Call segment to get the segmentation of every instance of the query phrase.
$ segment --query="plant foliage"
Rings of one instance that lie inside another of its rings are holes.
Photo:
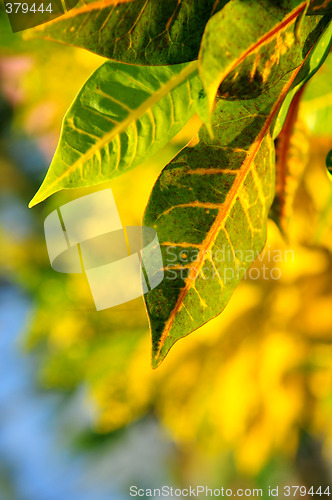
[[[110,59],[91,76],[78,94],[65,117],[58,147],[46,178],[30,205],[34,206],[58,190],[97,185],[129,170],[159,150],[182,129],[195,111],[205,121],[195,141],[178,153],[159,175],[148,202],[143,223],[156,229],[163,250],[165,280],[145,296],[153,340],[153,365],[158,366],[174,343],[217,315],[223,310],[246,271],[262,250],[266,239],[267,220],[275,191],[275,156],[274,139],[280,134],[277,167],[277,194],[273,210],[274,217],[284,232],[304,159],[296,159],[289,149],[294,143],[292,137],[302,94],[300,90],[323,63],[330,49],[332,0],[297,1],[249,0],[209,1],[205,0],[141,0],[121,1],[108,0],[80,4],[63,16],[31,30],[27,36],[49,39],[85,48]],[[218,251],[226,255],[222,260],[215,258]],[[243,260],[243,254],[252,258]]]

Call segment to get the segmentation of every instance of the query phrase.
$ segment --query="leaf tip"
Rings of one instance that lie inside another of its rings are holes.
[[[214,134],[211,120],[209,120],[205,125],[208,132],[209,136],[212,141],[214,140]]]
[[[153,357],[152,358],[152,369],[155,370],[157,369],[161,362],[157,361],[159,360]]]
[[[49,192],[43,188],[43,185],[42,185],[31,200],[28,205],[28,208],[31,208],[45,200],[47,198],[56,191],[50,192]]]
[[[40,196],[39,193],[39,191],[37,191],[37,192],[33,198],[31,200],[28,205],[28,208],[31,208],[35,206],[45,199],[45,198]]]
[[[163,362],[166,356],[166,354],[163,355],[159,354],[160,355],[156,354],[152,356],[152,366],[153,370],[157,369]]]
[[[36,196],[34,196],[30,201],[28,204],[28,208],[32,208],[39,203],[37,199],[36,201]]]
[[[158,344],[154,344],[152,350],[152,367],[153,369],[157,369],[162,363],[167,355],[171,347],[165,348],[165,345],[160,346],[159,342]]]
[[[161,356],[159,350],[153,348],[152,353],[152,357],[151,364],[152,362],[152,367],[154,370],[158,368],[162,362],[164,358],[164,356]]]

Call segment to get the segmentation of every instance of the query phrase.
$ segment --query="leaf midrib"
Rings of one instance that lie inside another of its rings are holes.
[[[294,72],[291,78],[284,87],[279,98],[274,105],[265,123],[252,146],[249,150],[247,158],[240,169],[238,175],[233,184],[224,202],[221,207],[217,216],[206,237],[202,243],[202,251],[199,255],[192,268],[196,277],[198,276],[204,263],[207,249],[212,246],[235,202],[240,188],[243,184],[250,169],[252,163],[271,124],[274,117],[293,82],[304,63],[304,61]],[[159,342],[158,349],[156,356],[157,360],[175,319],[176,315],[180,308],[193,282],[189,275],[185,280],[186,284],[183,288],[173,309],[169,318],[165,324],[164,330]]]

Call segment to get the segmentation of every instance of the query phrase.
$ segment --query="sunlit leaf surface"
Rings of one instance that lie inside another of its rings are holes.
[[[301,29],[297,29],[297,23],[300,15],[304,13],[307,5],[307,1],[285,1],[276,3],[269,0],[253,1],[244,2],[240,0],[234,0],[228,4],[209,21],[202,42],[199,60],[199,67],[201,76],[208,98],[211,110],[219,87],[219,94],[226,98],[255,97],[272,86],[277,81],[288,71],[295,69],[312,47],[312,36],[316,40],[326,27],[331,18],[328,12],[332,5],[320,8],[320,3],[311,5],[306,15],[301,21]],[[235,44],[233,34],[238,33]]]
[[[85,48],[105,57],[122,62],[151,65],[160,64],[174,64],[192,61],[197,58],[201,40],[205,26],[211,16],[225,5],[228,0],[136,0],[126,1],[102,0],[86,4],[82,2],[74,9],[58,19],[40,26],[30,32],[27,36],[45,38]]]
[[[211,104],[220,83],[229,85],[227,92],[221,94],[221,103],[217,105],[213,126],[215,139],[203,138],[193,151],[185,150],[162,172],[153,190],[144,219],[146,225],[154,226],[165,249],[175,246],[178,252],[171,266],[165,258],[165,270],[173,273],[173,278],[166,279],[145,297],[153,336],[153,362],[156,367],[177,340],[187,335],[222,311],[238,283],[264,246],[267,214],[273,197],[274,172],[273,168],[274,156],[269,133],[281,104],[298,78],[305,78],[300,73],[311,49],[329,24],[330,17],[318,15],[314,6],[302,20],[300,33],[296,26],[296,20],[306,5],[305,1],[290,14],[281,13],[280,24],[276,24],[277,13],[272,7],[270,32],[264,36],[253,29],[247,32],[255,41],[254,50],[243,50],[251,46],[244,33],[240,38],[239,45],[232,44],[228,34],[215,26],[211,33],[214,42],[210,41],[204,67],[204,49],[201,54],[200,70]],[[210,21],[221,18],[226,27],[225,18],[238,6],[243,10],[251,4],[234,1],[229,4]],[[214,256],[219,248],[233,255],[232,259],[223,258],[217,267]],[[250,22],[255,28],[259,25],[254,15]],[[238,99],[242,92],[247,100]],[[250,250],[252,258],[244,259]],[[259,9],[265,1],[254,5]],[[224,80],[234,71],[230,81]],[[256,98],[249,99],[250,95],[258,94]],[[235,66],[240,63],[239,69],[235,73]],[[230,280],[226,271],[232,271]],[[224,39],[226,46],[220,45]],[[209,273],[206,279],[205,270]]]
[[[139,67],[112,62],[107,62],[94,73],[83,87],[65,116],[59,145],[47,175],[40,189],[29,205],[33,206],[60,189],[81,187],[95,185],[106,181],[138,165],[164,146],[179,132],[194,113],[201,88],[196,62],[180,65],[164,67]]]
[[[22,385],[23,403],[12,388],[17,386],[18,374],[12,366],[1,381],[2,421],[13,420],[5,443],[16,442],[18,453],[10,456],[10,469],[3,469],[7,456],[1,453],[0,488],[7,498],[8,484],[14,485],[12,499],[18,500],[16,462],[23,456],[44,485],[43,467],[52,469],[50,475],[59,483],[60,495],[76,499],[68,490],[73,478],[68,467],[65,476],[58,476],[56,464],[46,459],[42,445],[43,468],[36,458],[38,440],[31,436],[32,447],[23,447],[26,413],[16,428],[13,423],[21,418],[24,403],[41,434],[58,449],[66,442],[66,459],[73,463],[75,454],[81,465],[90,457],[90,466],[79,470],[79,482],[86,486],[85,476],[96,479],[91,497],[96,498],[101,488],[114,481],[110,471],[125,478],[123,497],[128,498],[127,483],[143,479],[133,469],[134,453],[151,447],[152,440],[164,465],[158,471],[163,477],[169,471],[173,486],[200,482],[212,488],[231,487],[238,484],[246,488],[276,484],[330,484],[332,425],[332,314],[332,192],[325,165],[327,155],[331,148],[331,136],[311,138],[311,156],[296,198],[291,224],[292,245],[286,244],[273,222],[269,221],[267,244],[248,277],[240,283],[223,313],[178,344],[158,370],[151,371],[149,356],[150,337],[142,301],[96,313],[87,282],[82,275],[57,274],[51,269],[45,245],[43,226],[44,216],[76,195],[74,190],[63,190],[32,211],[25,206],[38,187],[55,147],[61,119],[80,86],[101,62],[92,54],[55,44],[17,44],[18,36],[0,32],[1,52],[7,56],[1,59],[0,168],[1,172],[0,221],[0,286],[2,299],[7,283],[14,283],[33,303],[21,336],[33,351],[30,356],[32,376],[38,380],[39,407],[35,407],[26,388],[29,381],[24,379]],[[174,156],[174,146],[156,155],[145,164],[113,180],[111,185],[122,217],[128,224],[141,224],[142,215],[154,182],[163,167]],[[154,484],[157,480],[148,461],[143,470],[148,470],[147,483]],[[55,434],[45,425],[56,421],[63,430],[61,436]],[[65,399],[68,406],[46,404],[55,397]],[[46,495],[38,495],[34,482],[34,498],[49,497],[51,484],[46,483]],[[138,426],[139,444],[130,441]],[[81,395],[84,399],[84,408],[75,406]],[[36,153],[46,155],[41,162],[36,162]],[[268,279],[264,279],[263,266],[269,268]],[[17,309],[5,313],[16,319]],[[141,423],[148,428],[146,435],[141,433]],[[16,406],[17,419],[8,409]],[[30,474],[25,474],[28,484],[32,486]],[[76,196],[88,193],[84,187]],[[96,458],[105,460],[101,468]]]

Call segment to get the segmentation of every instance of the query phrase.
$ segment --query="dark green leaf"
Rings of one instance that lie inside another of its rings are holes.
[[[130,1],[100,0],[86,4],[81,2],[78,7],[72,10],[63,16],[30,31],[26,36],[43,38],[85,48],[100,55],[117,61],[137,64],[154,65],[174,64],[192,61],[197,58],[201,41],[205,26],[211,16],[225,5],[228,0],[134,0]]]

